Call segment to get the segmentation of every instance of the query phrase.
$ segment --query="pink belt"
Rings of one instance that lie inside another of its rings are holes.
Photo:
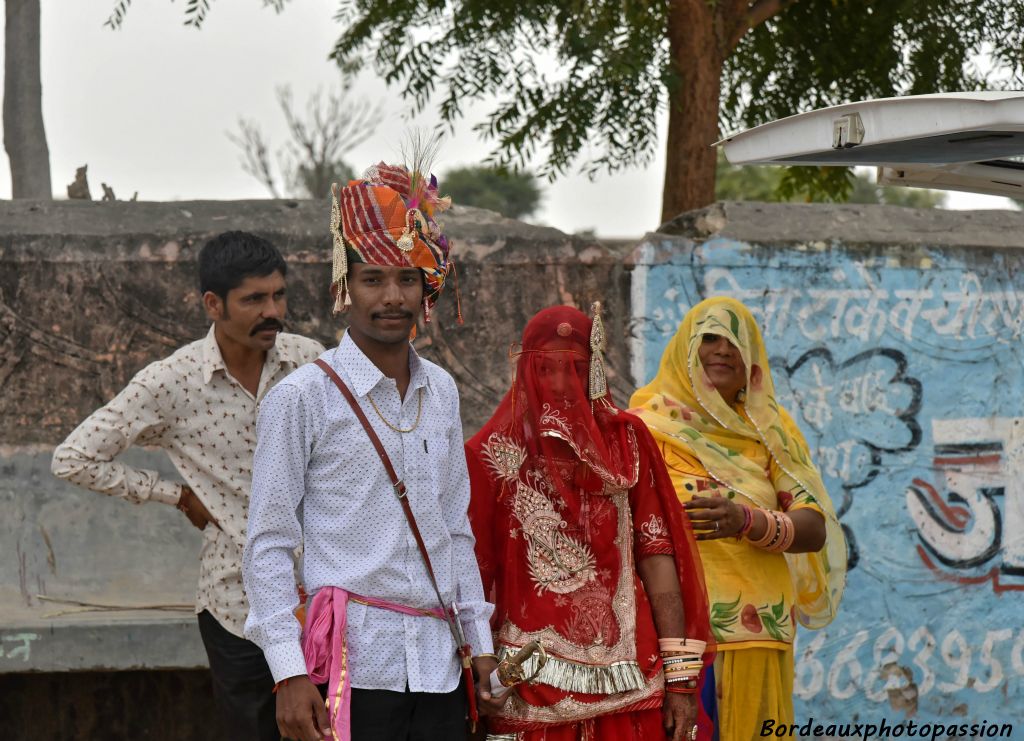
[[[332,733],[332,741],[351,741],[350,703],[351,695],[350,674],[348,670],[346,635],[347,613],[347,604],[349,600],[407,615],[433,617],[444,621],[445,617],[440,608],[426,609],[413,608],[379,599],[359,596],[337,587],[328,586],[320,589],[314,597],[306,621],[302,641],[302,647],[310,679],[316,684],[328,683],[328,692],[326,702]]]

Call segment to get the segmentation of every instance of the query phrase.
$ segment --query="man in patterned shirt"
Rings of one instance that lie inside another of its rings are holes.
[[[326,367],[307,366],[273,389],[261,409],[253,471],[253,493],[243,573],[252,605],[245,634],[263,648],[277,684],[278,718],[282,735],[305,741],[322,739],[452,741],[466,738],[467,693],[472,693],[483,715],[502,707],[487,691],[489,674],[496,667],[488,619],[493,608],[484,600],[467,511],[470,496],[456,384],[445,370],[418,356],[408,340],[421,312],[428,313],[451,267],[448,244],[433,217],[449,203],[438,196],[435,179],[381,163],[336,192],[332,226],[335,242],[333,290],[338,311],[347,311],[348,329],[339,346],[320,357]],[[359,418],[327,374],[328,369],[347,385],[405,485],[404,498],[414,514],[444,605],[457,604],[479,683],[461,679],[454,643],[400,500]],[[291,551],[303,542],[303,576],[312,598],[303,635],[294,614],[298,599],[289,579]],[[328,684],[326,707],[316,687]]]
[[[296,368],[316,358],[324,348],[314,340],[282,332],[286,306],[285,283],[287,265],[275,246],[253,234],[227,231],[207,242],[199,254],[199,281],[203,304],[212,325],[207,335],[141,370],[113,400],[87,417],[55,451],[51,469],[56,476],[92,490],[136,503],[151,501],[176,506],[203,535],[196,612],[227,737],[248,741],[278,740],[271,676],[261,650],[242,637],[248,606],[241,579],[241,560],[245,537],[257,410],[268,390]],[[162,480],[156,472],[132,468],[116,458],[133,444],[164,448],[186,483]]]

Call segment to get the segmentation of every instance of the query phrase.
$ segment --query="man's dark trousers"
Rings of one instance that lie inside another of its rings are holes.
[[[241,741],[280,741],[276,720],[276,700],[273,691],[274,681],[262,651],[256,644],[234,635],[223,627],[209,612],[203,611],[198,616],[199,628],[209,661],[212,676],[215,700],[221,715],[226,739]]]
[[[467,712],[466,691],[462,682],[455,691],[448,693],[401,692],[352,688],[351,703],[352,741],[375,741],[382,740],[407,741],[465,741],[467,734],[466,718]]]

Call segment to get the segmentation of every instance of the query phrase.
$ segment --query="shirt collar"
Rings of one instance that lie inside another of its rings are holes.
[[[226,367],[215,334],[215,325],[211,324],[210,328],[202,343],[202,371],[204,384],[209,384],[215,371],[220,370],[226,371]]]
[[[353,392],[360,397],[365,396],[379,384],[385,377],[381,370],[367,357],[351,338],[347,330],[333,354],[332,364],[345,370],[351,382]],[[410,345],[409,363],[410,367],[410,391],[425,387],[429,393],[434,393],[424,364],[414,348]]]
[[[215,325],[212,325],[202,342],[202,370],[204,384],[209,384],[215,372],[220,370],[227,374],[227,368],[217,341],[215,331]],[[274,346],[267,353],[264,363],[264,370],[269,369],[273,374],[283,365],[288,365],[295,369],[301,365],[302,361],[296,352],[298,347],[282,341],[280,332]]]

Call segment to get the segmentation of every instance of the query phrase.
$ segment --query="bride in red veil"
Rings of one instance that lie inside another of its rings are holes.
[[[490,419],[466,445],[472,489],[470,513],[484,588],[496,605],[492,626],[500,659],[537,639],[549,656],[532,683],[519,685],[499,717],[489,719],[489,739],[664,739],[668,728],[676,739],[711,738],[711,726],[697,699],[706,664],[714,657],[703,574],[691,526],[678,501],[658,450],[643,421],[615,406],[608,391],[603,367],[604,331],[599,317],[594,321],[573,307],[557,306],[540,311],[525,327],[513,384]]]

